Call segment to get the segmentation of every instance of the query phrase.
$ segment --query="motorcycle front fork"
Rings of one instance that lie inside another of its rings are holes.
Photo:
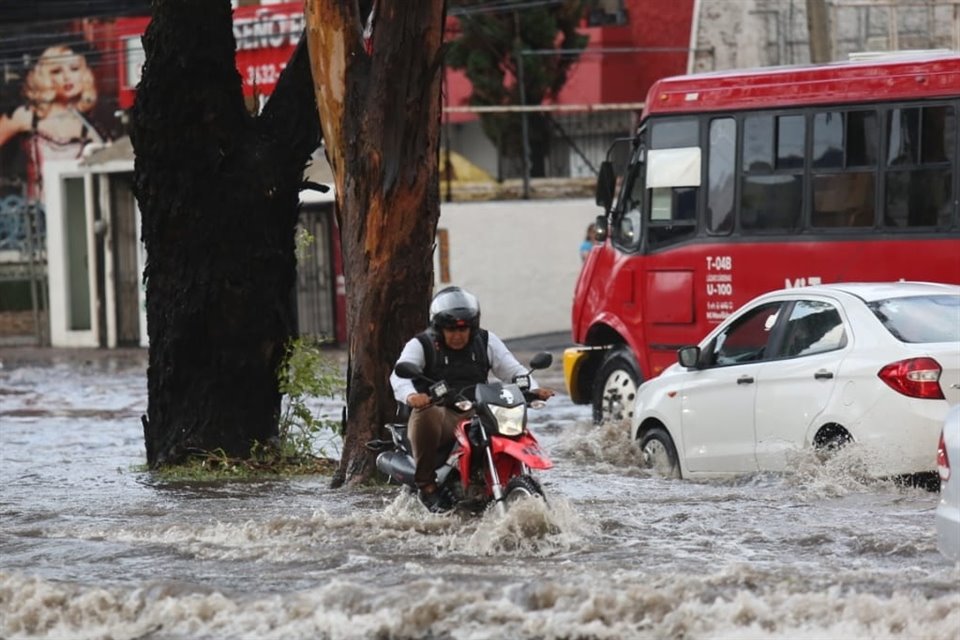
[[[492,493],[500,515],[505,515],[506,509],[504,502],[504,493],[503,488],[492,454],[492,450],[489,439],[486,433],[483,429],[479,429],[482,439],[491,481],[491,485]],[[529,469],[525,463],[521,463],[523,473],[528,473]]]

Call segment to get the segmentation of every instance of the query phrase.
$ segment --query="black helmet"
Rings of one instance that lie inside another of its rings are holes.
[[[434,296],[429,309],[429,316],[431,325],[438,330],[466,326],[474,330],[479,327],[480,315],[480,308],[477,298],[472,294],[456,286],[451,286],[443,289]]]

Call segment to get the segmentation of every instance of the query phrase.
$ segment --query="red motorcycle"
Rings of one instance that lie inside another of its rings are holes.
[[[516,377],[512,383],[492,382],[473,385],[456,394],[452,393],[444,381],[434,381],[424,377],[420,367],[408,362],[400,362],[396,368],[396,374],[404,378],[424,380],[430,384],[428,393],[433,401],[466,413],[474,410],[473,415],[466,415],[456,428],[456,440],[451,451],[438,460],[436,481],[439,488],[449,493],[458,507],[475,512],[483,511],[492,503],[502,510],[513,501],[523,497],[545,497],[540,485],[531,473],[532,469],[550,469],[552,464],[527,426],[527,408],[543,406],[543,402],[530,394],[530,373]],[[371,449],[383,451],[377,456],[376,467],[391,480],[415,492],[414,473],[415,468],[405,422],[386,424],[393,441],[373,441],[367,444]],[[549,367],[553,361],[550,353],[540,352],[530,361],[530,371]]]

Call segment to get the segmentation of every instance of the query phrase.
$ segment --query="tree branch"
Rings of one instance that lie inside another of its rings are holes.
[[[305,32],[301,37],[295,50],[278,80],[277,84],[260,117],[260,121],[279,143],[289,149],[294,158],[305,158],[317,148],[323,140],[315,97]]]

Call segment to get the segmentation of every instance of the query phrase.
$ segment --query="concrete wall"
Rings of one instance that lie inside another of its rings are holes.
[[[690,68],[694,72],[776,65],[808,64],[810,60],[809,33],[806,11],[806,0],[697,0],[695,6],[694,35],[692,42],[696,49]],[[856,52],[946,48],[955,49],[960,46],[960,14],[956,0],[874,0],[870,2],[854,2],[846,0],[826,0],[833,60],[844,60]]]
[[[579,247],[588,226],[601,211],[590,199],[511,201],[474,203],[443,203],[438,228],[446,230],[449,240],[449,282],[441,282],[440,251],[436,255],[437,290],[451,284],[465,287],[480,299],[483,326],[505,339],[571,330],[571,310],[573,291],[581,266]]]

